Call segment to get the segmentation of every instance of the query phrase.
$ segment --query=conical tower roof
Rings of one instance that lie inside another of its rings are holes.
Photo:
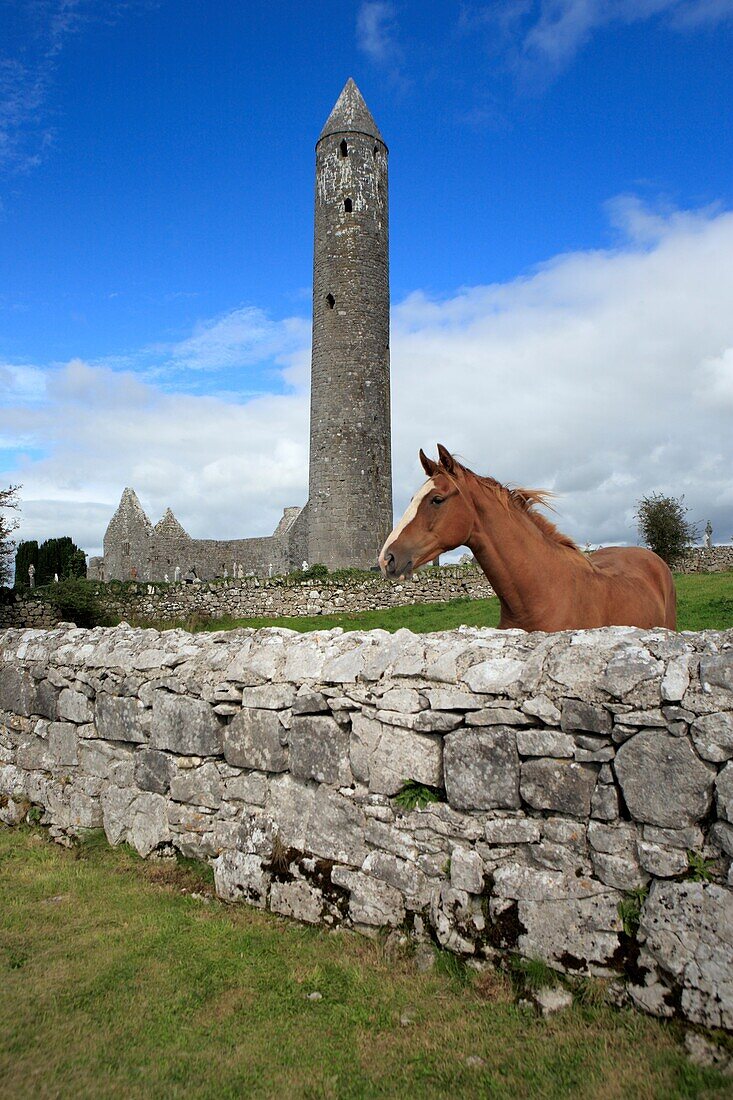
[[[349,77],[340,95],[319,136],[319,141],[331,134],[353,132],[367,135],[376,139],[384,144],[382,136],[360,92],[353,79]]]
[[[156,524],[154,529],[156,534],[159,534],[169,538],[188,538],[190,537],[175,516],[170,508],[167,508],[164,514]]]

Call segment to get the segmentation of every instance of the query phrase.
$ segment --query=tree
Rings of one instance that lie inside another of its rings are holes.
[[[86,558],[84,552],[74,544],[70,537],[65,536],[60,538],[49,539],[40,544],[36,563],[36,585],[44,585],[53,581],[56,575],[61,580],[68,578],[86,576]]]
[[[30,565],[34,566],[37,576],[38,570],[38,559],[39,549],[37,540],[26,540],[18,543],[15,555],[15,588],[29,587],[29,575],[28,570]]]
[[[11,559],[15,544],[11,538],[12,533],[18,526],[18,521],[12,516],[8,516],[6,512],[19,509],[19,502],[17,496],[21,486],[17,485],[11,485],[6,489],[0,489],[0,584],[5,585],[10,580],[11,570]]]
[[[638,531],[644,544],[656,553],[672,568],[694,543],[697,537],[697,527],[686,518],[688,510],[684,503],[684,497],[677,498],[666,496],[660,493],[653,493],[642,498],[637,504],[636,514]]]

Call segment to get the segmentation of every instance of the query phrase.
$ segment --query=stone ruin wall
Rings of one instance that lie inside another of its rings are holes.
[[[218,894],[308,922],[373,932],[386,928],[482,961],[513,953],[544,960],[560,971],[607,976],[616,997],[659,1015],[679,1014],[698,1024],[733,1030],[733,631],[688,634],[621,628],[544,635],[469,629],[430,635],[330,631],[300,635],[277,629],[196,635],[121,627],[88,631],[62,625],[51,631],[6,631],[0,638],[0,816],[8,825],[22,820],[33,805],[58,839],[101,826],[112,844],[128,841],[144,857],[179,852],[212,864]],[[408,780],[427,786],[438,798],[421,809],[404,806],[398,796]],[[643,888],[636,931],[630,892]]]
[[[384,580],[379,574],[303,581],[289,577],[255,578],[191,584],[131,583],[122,588],[111,585],[100,585],[98,591],[101,603],[111,616],[142,621],[185,620],[194,613],[216,619],[226,616],[235,617],[313,615],[383,609],[420,603],[442,602],[460,598],[485,598],[493,595],[493,590],[481,570],[471,565],[455,565],[421,571],[409,582],[397,584]],[[39,591],[35,596],[18,593],[13,601],[0,605],[0,628],[31,626],[47,628],[53,626],[58,617]],[[681,572],[719,572],[733,568],[733,547],[720,546],[711,549],[697,548],[680,567]],[[299,516],[291,530],[291,539],[300,537]]]
[[[97,590],[101,603],[110,615],[124,619],[151,621],[185,620],[196,614],[218,619],[226,615],[238,618],[257,616],[312,615],[383,609],[419,603],[441,602],[459,598],[485,598],[493,595],[493,590],[483,573],[474,567],[457,566],[419,572],[410,583],[397,584],[384,580],[379,574],[312,580],[278,577],[263,579],[252,577],[241,580],[196,584],[130,584],[122,588],[112,585],[100,585]],[[35,596],[19,595],[14,602],[0,606],[0,628],[30,626],[47,628],[54,625],[58,617],[40,592]]]

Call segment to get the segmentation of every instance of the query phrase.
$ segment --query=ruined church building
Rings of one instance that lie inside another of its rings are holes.
[[[388,197],[387,147],[353,79],[347,81],[316,143],[315,220],[309,482],[309,496],[305,507],[287,507],[274,533],[267,537],[226,540],[192,539],[169,509],[153,527],[132,488],[126,488],[104,536],[104,557],[89,559],[89,576],[98,580],[172,580],[194,575],[201,580],[251,573],[263,575],[291,572],[305,561],[334,568],[374,566],[379,549],[392,526],[389,334]]]

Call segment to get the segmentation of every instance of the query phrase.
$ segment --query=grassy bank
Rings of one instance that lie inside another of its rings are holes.
[[[393,632],[404,627],[419,633],[453,629],[461,625],[497,627],[499,618],[499,603],[495,599],[459,599],[444,603],[418,604],[381,610],[317,616],[226,618],[210,621],[197,616],[185,623],[176,621],[152,624],[164,627],[184,625],[191,630],[215,630],[245,627],[280,626],[302,632],[340,627],[346,630],[381,628]],[[675,574],[678,599],[678,630],[725,629],[733,628],[733,571],[713,574]]]
[[[516,1004],[516,990],[503,974],[471,975],[451,957],[428,973],[419,973],[406,949],[390,950],[381,942],[297,926],[251,908],[226,906],[210,897],[210,884],[201,872],[162,863],[144,863],[124,849],[112,850],[99,840],[73,852],[57,848],[41,831],[0,829],[0,1080],[11,1097],[279,1097],[330,1098],[475,1096],[565,1098],[669,1098],[725,1095],[730,1083],[714,1071],[691,1067],[680,1045],[680,1028],[601,1004],[588,994],[564,1014],[545,1020]]]

